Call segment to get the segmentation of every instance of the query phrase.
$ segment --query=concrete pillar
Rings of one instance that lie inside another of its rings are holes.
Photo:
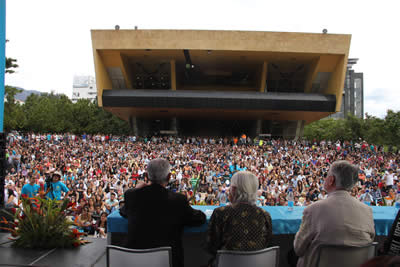
[[[170,130],[175,132],[177,135],[178,131],[177,122],[177,118],[175,117],[173,117],[171,121],[171,125]]]
[[[294,126],[292,121],[285,121],[281,123],[282,127],[282,137],[286,139],[290,139],[294,137],[295,135],[296,126]]]
[[[261,134],[262,132],[262,122],[264,122],[260,119],[256,120],[256,128],[255,135],[257,136]]]
[[[176,64],[175,60],[171,60],[170,62],[171,70],[171,90],[175,91],[177,90],[176,77]],[[177,118],[175,117],[173,117],[171,121],[170,130],[175,132],[176,134],[178,133],[177,128]]]
[[[176,64],[175,60],[171,60],[170,62],[171,70],[171,90],[177,90],[176,79]]]
[[[137,136],[139,135],[138,128],[137,118],[132,116],[130,116],[129,119],[129,123],[130,127],[132,130],[134,135]]]
[[[259,91],[262,92],[267,92],[266,83],[267,75],[268,65],[266,61],[264,61],[263,64],[262,70],[261,74],[260,87]]]
[[[302,137],[303,135],[304,128],[305,122],[304,120],[301,120],[297,121],[296,133],[295,138],[296,140]]]

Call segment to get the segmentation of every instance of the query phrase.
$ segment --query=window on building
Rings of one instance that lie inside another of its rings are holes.
[[[354,87],[357,88],[361,88],[361,79],[357,78],[358,79],[355,79],[354,83]]]

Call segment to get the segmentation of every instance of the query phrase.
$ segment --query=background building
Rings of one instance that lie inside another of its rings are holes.
[[[358,59],[356,58],[349,58],[348,61],[346,73],[346,78],[344,84],[343,94],[341,107],[340,112],[335,113],[330,116],[332,118],[345,118],[346,114],[350,114],[356,117],[360,118],[364,118],[364,108],[363,73],[358,73],[353,70],[353,66],[357,63]]]
[[[73,82],[72,102],[75,103],[80,99],[89,99],[93,102],[97,97],[97,91],[95,78],[92,76],[75,76],[74,75]]]
[[[185,135],[236,136],[244,133],[250,136],[269,133],[271,136],[296,137],[302,136],[304,125],[328,116],[341,110],[342,99],[351,35],[271,32],[170,30],[114,30],[91,30],[97,86],[98,105],[129,122],[135,134],[146,135],[161,133],[176,133]]]

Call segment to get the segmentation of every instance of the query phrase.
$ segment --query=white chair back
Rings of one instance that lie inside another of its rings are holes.
[[[123,267],[127,266],[132,267],[171,267],[172,265],[171,247],[163,247],[148,249],[131,249],[119,247],[118,246],[108,245],[107,248],[107,267]]]
[[[376,255],[377,241],[362,247],[347,246],[341,245],[323,245],[320,247],[317,262],[317,267],[331,267],[335,266],[348,267],[352,267],[359,266],[375,256]]]
[[[279,255],[280,247],[276,246],[256,251],[237,251],[219,250],[217,253],[217,267],[268,267],[279,267]]]

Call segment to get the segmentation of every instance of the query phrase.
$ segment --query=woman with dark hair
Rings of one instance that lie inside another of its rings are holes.
[[[98,205],[103,206],[103,199],[102,195],[96,194],[95,197],[94,202],[95,200],[95,205]]]
[[[84,198],[86,199],[90,199],[92,196],[93,192],[91,188],[87,188],[87,190],[83,192],[84,194]]]
[[[199,183],[199,190],[202,191],[206,191],[208,186],[207,183],[207,182],[204,175],[203,175]]]
[[[16,195],[12,189],[7,189],[7,193],[8,197],[7,201],[5,205],[5,208],[8,209],[16,207],[18,203],[18,199],[17,199]]]
[[[110,183],[107,183],[107,184],[104,189],[105,194],[106,193],[109,193],[111,188]]]
[[[77,225],[87,233],[89,234],[93,234],[94,233],[94,229],[92,223],[92,217],[90,212],[89,211],[89,207],[85,206],[84,206],[80,215],[78,215],[77,221]]]
[[[99,220],[97,221],[96,226],[95,236],[97,237],[106,238],[107,236],[107,214],[106,212],[102,212]]]
[[[87,205],[89,209],[89,213],[90,211],[91,213],[95,211],[95,206],[94,197],[88,199],[88,203]]]
[[[101,188],[103,191],[105,187],[105,184],[103,180],[100,180],[98,188]]]
[[[80,200],[84,198],[85,185],[84,185],[82,180],[80,180],[77,186],[77,190],[75,191],[77,191],[79,196],[78,200],[80,203]]]
[[[212,205],[213,199],[215,198],[215,194],[212,187],[211,186],[210,184],[207,189],[206,194],[207,194],[206,197],[205,201],[207,205]]]
[[[303,183],[300,179],[297,183],[297,190],[300,195],[303,191],[304,190]]]

